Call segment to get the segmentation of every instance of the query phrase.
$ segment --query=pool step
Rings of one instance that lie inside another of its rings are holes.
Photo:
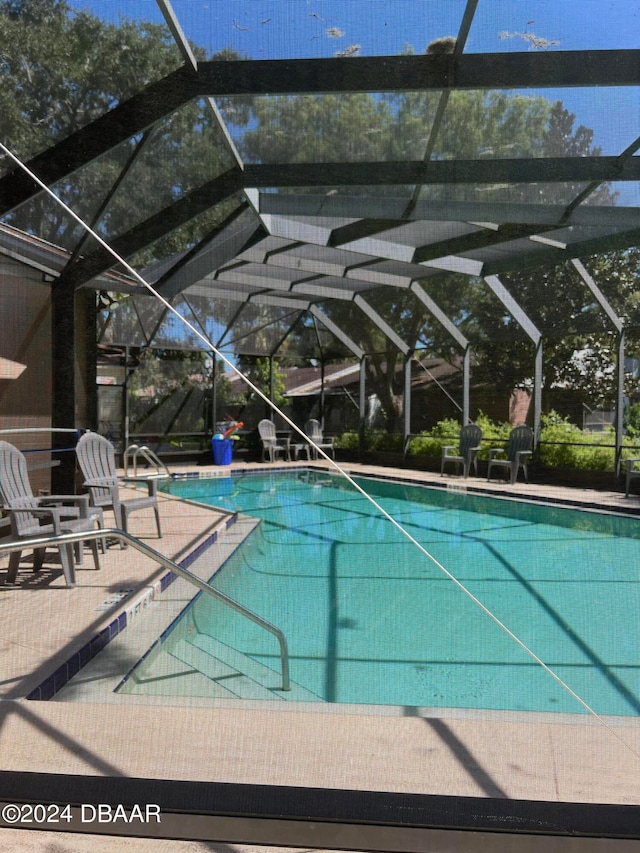
[[[168,651],[175,658],[188,665],[212,682],[213,694],[216,698],[235,698],[256,700],[309,701],[318,702],[323,700],[302,686],[292,683],[290,691],[286,692],[281,690],[281,676],[280,672],[268,667],[223,643],[206,635],[194,633],[187,638],[181,638]]]

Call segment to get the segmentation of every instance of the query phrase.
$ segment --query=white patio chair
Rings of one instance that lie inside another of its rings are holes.
[[[276,435],[275,424],[269,419],[262,419],[258,425],[258,430],[262,445],[262,462],[268,457],[270,462],[276,461],[278,454],[282,454],[283,458],[290,459],[290,450],[288,442],[279,442]]]
[[[100,516],[90,511],[88,495],[51,495],[35,498],[28,477],[26,458],[23,453],[12,445],[0,440],[0,498],[4,510],[10,519],[12,539],[17,542],[24,542],[27,549],[29,540],[47,536],[57,536],[68,533],[89,531],[95,528]],[[72,587],[75,583],[74,551],[72,544],[62,544],[57,545],[67,586]],[[22,551],[17,551],[10,554],[8,581],[12,583],[16,580]],[[34,549],[34,571],[39,571],[44,561],[45,548]],[[96,569],[100,569],[97,540],[91,539],[90,543]],[[79,551],[81,563],[81,546]]]
[[[315,419],[309,419],[305,425],[305,433],[317,447],[327,452],[328,455],[335,459],[334,437],[324,439],[322,429],[319,421]],[[318,453],[312,444],[311,449],[314,459],[317,459]]]
[[[128,533],[128,518],[131,513],[147,508],[153,508],[159,539],[162,535],[157,497],[158,480],[164,476],[136,477],[123,477],[123,482],[141,483],[147,486],[148,494],[143,496],[124,500],[120,497],[114,446],[107,439],[93,432],[87,432],[81,436],[76,447],[76,452],[78,463],[84,477],[84,486],[88,489],[92,506],[104,509],[112,509],[117,527]]]

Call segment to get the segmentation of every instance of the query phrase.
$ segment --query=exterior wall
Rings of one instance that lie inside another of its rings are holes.
[[[18,379],[0,379],[0,429],[33,428],[46,428],[51,426],[52,378],[51,357],[51,310],[50,299],[51,285],[43,282],[42,273],[7,257],[0,257],[0,320],[2,331],[0,338],[0,356],[27,365]],[[41,434],[6,436],[7,440],[24,450],[50,446],[50,436]],[[31,480],[34,491],[50,488],[50,468],[34,469]],[[30,465],[48,464],[52,458],[47,452],[28,455]]]
[[[51,304],[51,289],[56,283],[45,282],[41,271],[6,256],[0,256],[0,356],[27,365],[18,379],[0,379],[0,429],[50,428],[52,423],[52,378],[55,367],[52,363]],[[85,426],[87,402],[86,386],[88,381],[86,350],[86,330],[81,307],[76,342],[76,404],[75,421],[78,426]],[[36,495],[39,489],[51,489],[51,453],[28,453],[31,484]],[[5,439],[26,451],[51,447],[51,434],[34,433],[22,435],[7,435]]]

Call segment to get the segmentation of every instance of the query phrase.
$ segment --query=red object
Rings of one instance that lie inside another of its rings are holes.
[[[225,439],[231,435],[237,430],[243,427],[244,426],[243,422],[236,422],[235,425],[229,428],[223,433]]]

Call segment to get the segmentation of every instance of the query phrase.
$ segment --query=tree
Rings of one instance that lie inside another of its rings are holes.
[[[179,66],[184,62],[167,28],[146,22],[120,21],[117,25],[105,22],[86,11],[76,11],[63,0],[0,0],[0,39],[3,46],[0,67],[0,113],[3,117],[3,142],[25,161],[87,124]],[[62,181],[54,190],[86,220],[93,217],[132,154],[137,151],[136,160],[96,226],[106,240],[118,235],[230,166],[230,156],[221,141],[213,112],[205,99],[192,102],[160,122],[146,134],[134,137]],[[11,216],[13,224],[69,249],[74,248],[84,231],[42,193]],[[226,207],[185,226],[136,260],[143,264],[185,248],[228,213]],[[227,50],[216,57],[235,61],[239,56]],[[205,50],[193,45],[197,58],[206,58]],[[236,124],[244,121],[242,112],[235,116]],[[14,165],[4,162],[5,171]]]

